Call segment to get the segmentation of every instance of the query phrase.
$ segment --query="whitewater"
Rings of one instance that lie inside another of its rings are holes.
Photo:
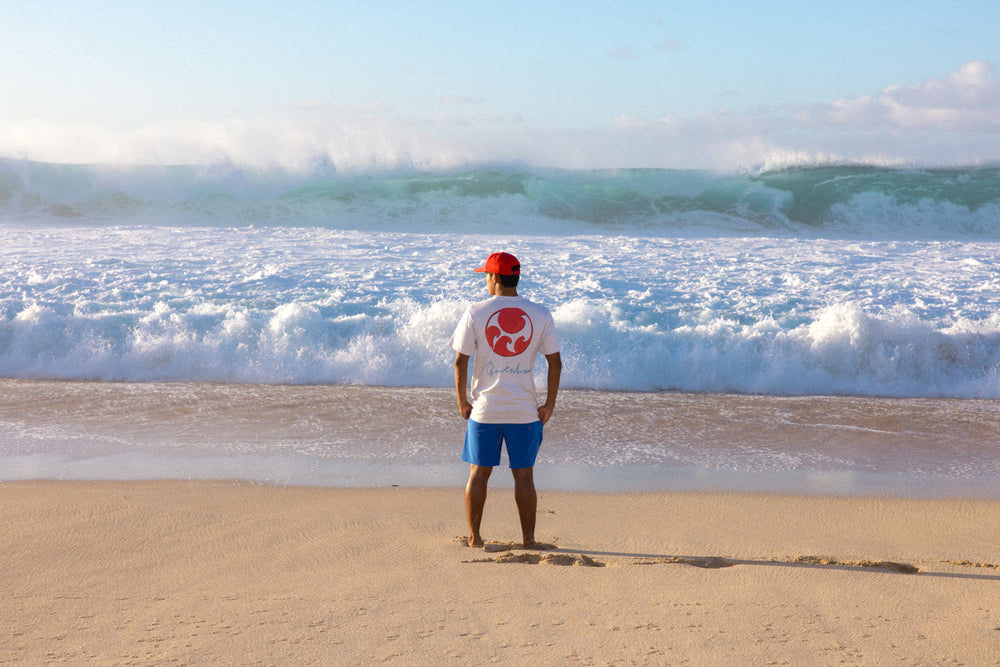
[[[485,294],[480,276],[471,272],[493,250],[511,251],[523,261],[522,293],[552,309],[563,345],[564,387],[578,389],[993,399],[1000,397],[1000,169],[905,170],[870,167],[830,166],[735,174],[672,170],[550,171],[503,167],[443,173],[394,173],[342,176],[319,167],[309,173],[255,172],[232,167],[107,167],[48,164],[0,160],[0,378],[446,387],[452,382],[447,340],[464,307]]]

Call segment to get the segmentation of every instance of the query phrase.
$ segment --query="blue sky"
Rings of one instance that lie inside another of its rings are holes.
[[[392,2],[124,1],[6,0],[0,36],[0,155],[53,161],[196,162],[222,161],[294,168],[325,162],[344,170],[391,167],[448,168],[476,162],[507,161],[571,168],[644,166],[741,168],[786,162],[859,161],[893,164],[945,164],[1000,161],[1000,2],[784,2]]]

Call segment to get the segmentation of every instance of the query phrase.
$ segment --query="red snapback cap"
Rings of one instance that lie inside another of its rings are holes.
[[[475,272],[486,272],[498,275],[520,275],[520,264],[516,257],[511,254],[504,252],[491,253],[486,261],[484,266],[474,269]]]

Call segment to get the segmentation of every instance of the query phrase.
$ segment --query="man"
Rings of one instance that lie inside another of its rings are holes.
[[[524,547],[535,547],[534,535],[537,498],[533,480],[533,467],[542,439],[543,426],[553,414],[561,373],[559,345],[552,317],[547,309],[518,295],[517,286],[520,274],[520,263],[512,254],[491,253],[484,266],[473,270],[484,273],[490,299],[469,306],[449,342],[456,353],[454,365],[459,411],[468,422],[462,460],[470,464],[470,474],[465,493],[466,511],[469,529],[468,546],[483,546],[480,527],[487,494],[487,484],[493,468],[500,463],[501,444],[505,442],[513,478]],[[539,407],[534,384],[534,365],[539,352],[548,360],[546,403]],[[467,394],[469,358],[474,356],[471,403]]]

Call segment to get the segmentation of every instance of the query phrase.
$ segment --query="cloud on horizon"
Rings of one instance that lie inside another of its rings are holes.
[[[503,162],[572,169],[632,167],[734,169],[831,162],[937,166],[1000,163],[1000,85],[991,62],[973,61],[940,79],[930,78],[911,86],[889,86],[876,95],[837,100],[825,104],[763,108],[745,112],[720,111],[693,118],[667,116],[657,119],[620,117],[604,128],[550,130],[534,128],[522,118],[507,119],[483,109],[418,119],[387,107],[343,108],[317,104],[278,108],[266,114],[224,121],[176,120],[124,132],[64,123],[0,124],[0,156],[48,162],[136,164],[229,164],[262,169],[312,170],[320,165],[343,172],[394,169],[453,169],[471,165]],[[454,109],[479,101],[451,94],[443,99]]]
[[[909,86],[890,86],[877,95],[844,99],[793,114],[797,123],[806,127],[821,127],[829,125],[849,126],[860,129],[887,127],[934,130],[993,131],[1000,129],[1000,82],[994,74],[994,63],[974,61],[965,64],[943,79],[927,78],[920,84]]]

